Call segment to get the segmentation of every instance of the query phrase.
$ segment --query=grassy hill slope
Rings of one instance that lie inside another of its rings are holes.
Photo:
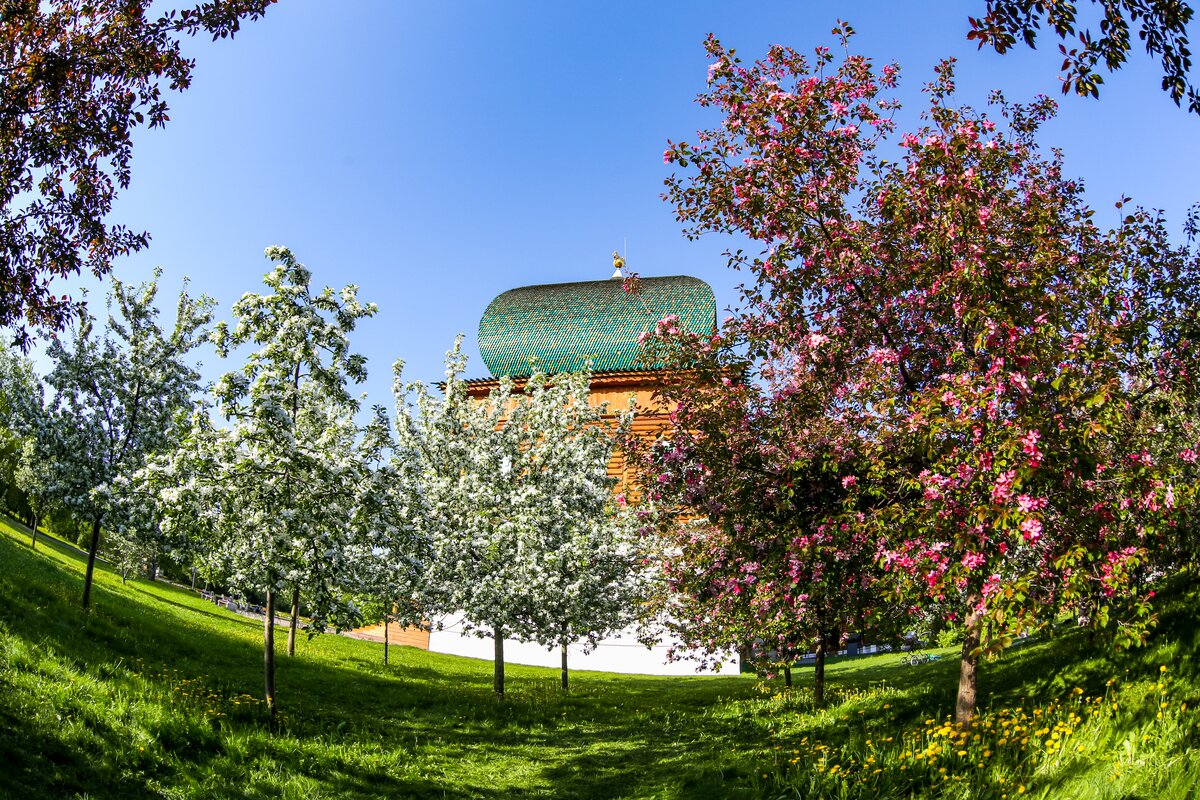
[[[26,538],[0,524],[0,797],[333,798],[357,797],[502,798],[569,797],[1008,797],[1185,798],[1200,791],[1197,723],[1197,594],[1180,579],[1169,594],[1162,627],[1150,647],[1118,655],[1072,631],[985,664],[981,681],[983,717],[970,739],[942,725],[953,707],[954,658],[916,667],[901,666],[894,655],[838,661],[828,670],[833,702],[823,710],[810,707],[802,669],[793,693],[749,676],[666,678],[578,673],[570,696],[559,695],[555,670],[510,666],[508,699],[492,697],[490,663],[394,647],[391,666],[381,665],[382,645],[329,635],[299,642],[297,657],[278,659],[279,730],[268,728],[261,704],[261,627],[173,586],[121,579],[99,569],[91,613],[78,609],[82,565],[77,553],[45,540],[31,553]]]

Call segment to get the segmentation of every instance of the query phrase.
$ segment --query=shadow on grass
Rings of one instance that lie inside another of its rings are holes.
[[[245,781],[250,770],[297,777],[333,796],[474,797],[619,797],[647,784],[666,786],[706,785],[723,771],[720,762],[748,739],[764,737],[756,725],[701,713],[720,695],[750,688],[745,680],[683,681],[576,677],[576,690],[565,698],[552,688],[551,671],[514,669],[507,700],[497,700],[491,690],[489,665],[483,662],[445,670],[432,667],[430,654],[412,650],[398,666],[381,669],[361,655],[361,643],[345,640],[321,645],[342,658],[339,666],[305,654],[277,661],[280,733],[272,737],[261,718],[222,724],[210,738],[185,722],[160,769],[156,780],[194,785],[193,796],[282,796],[282,787],[262,780],[252,789]],[[90,675],[109,674],[117,662],[137,671],[153,692],[169,693],[173,684],[188,678],[224,694],[261,692],[261,644],[229,631],[257,629],[256,623],[207,611],[139,586],[95,585],[91,612],[78,609],[79,575],[0,534],[0,616],[8,635],[48,657]],[[134,769],[106,763],[63,729],[32,724],[0,697],[0,753],[35,768],[6,776],[16,796],[60,796],[86,792],[93,797],[134,797],[148,793],[147,776]],[[170,724],[157,731],[154,719],[114,720],[90,720],[91,745],[112,757],[125,752],[130,726],[143,728],[160,744],[170,738]],[[501,773],[513,759],[526,762],[528,773],[515,784]],[[407,775],[405,760],[428,765],[423,774]],[[478,766],[455,778],[460,762]],[[153,602],[163,603],[162,613],[146,613]],[[369,755],[392,766],[371,768]]]
[[[189,797],[276,796],[507,798],[564,797],[732,797],[753,795],[750,769],[762,761],[781,733],[818,736],[832,748],[862,734],[865,726],[905,726],[925,716],[941,716],[953,709],[958,665],[953,657],[909,668],[888,659],[836,663],[829,673],[831,690],[888,686],[892,717],[809,713],[805,703],[812,670],[797,669],[795,694],[775,709],[764,707],[751,679],[686,679],[576,674],[571,695],[559,695],[554,671],[512,667],[507,700],[492,696],[490,663],[451,658],[397,646],[390,667],[369,657],[377,648],[332,635],[303,645],[297,657],[278,660],[279,731],[272,735],[260,713],[211,724],[185,710],[156,711],[180,680],[192,680],[222,695],[262,693],[260,624],[197,607],[161,588],[97,584],[93,611],[78,610],[79,573],[0,534],[0,631],[52,659],[93,675],[129,674],[113,664],[134,665],[143,676],[119,685],[150,694],[142,702],[153,709],[131,719],[89,718],[90,740],[23,714],[0,669],[0,759],[33,766],[0,776],[0,795],[130,797],[147,795],[155,781]],[[1076,686],[1097,694],[1118,663],[1076,630],[1067,629],[1012,656],[986,662],[980,671],[983,704],[1062,696]],[[1162,631],[1180,639],[1180,653],[1194,653],[1195,631],[1183,607],[1164,609]],[[152,738],[167,755],[143,765],[130,742],[130,731]],[[1141,658],[1147,674],[1155,669],[1165,650],[1157,646]],[[1046,781],[1050,789],[1074,777],[1066,772]]]

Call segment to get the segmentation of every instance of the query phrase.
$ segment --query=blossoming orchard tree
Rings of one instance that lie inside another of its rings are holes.
[[[278,265],[263,278],[271,293],[245,295],[234,305],[235,325],[218,324],[211,337],[223,358],[240,346],[256,346],[241,369],[226,373],[213,388],[215,407],[228,426],[216,427],[202,408],[193,413],[190,431],[171,457],[152,464],[177,488],[162,493],[162,513],[169,531],[175,525],[203,534],[212,559],[221,565],[233,589],[265,596],[264,678],[267,709],[275,717],[274,617],[279,591],[291,590],[293,626],[298,613],[300,587],[304,588],[316,628],[345,610],[342,580],[352,533],[350,523],[357,473],[353,419],[358,403],[347,384],[365,379],[365,358],[350,351],[348,337],[361,318],[374,315],[376,306],[359,302],[355,286],[312,292],[311,274],[287,248],[271,247],[265,254]]]
[[[395,384],[400,448],[418,457],[431,557],[424,596],[430,614],[462,614],[465,632],[494,638],[494,691],[504,694],[504,638],[561,646],[583,638],[586,646],[626,622],[629,607],[636,607],[636,564],[622,526],[613,522],[608,494],[613,485],[606,472],[614,434],[600,409],[589,405],[587,376],[534,374],[520,391],[507,378],[484,400],[471,399],[460,376],[465,366],[460,338],[448,354],[443,398],[434,397],[422,383],[402,385],[398,364]]]
[[[122,511],[117,485],[140,469],[148,456],[175,446],[177,417],[190,405],[200,376],[184,359],[201,342],[211,321],[212,300],[205,296],[193,300],[184,288],[179,297],[173,330],[163,330],[155,303],[159,270],[152,280],[135,287],[113,279],[111,305],[115,305],[102,334],[96,335],[94,318],[84,311],[67,341],[55,336],[47,351],[54,366],[45,381],[54,389],[48,423],[38,437],[46,464],[53,470],[52,492],[66,508],[92,524],[81,604],[88,608],[102,524],[110,514],[120,518]]]
[[[587,653],[603,638],[637,620],[649,585],[638,540],[637,517],[624,498],[613,495],[615,481],[607,473],[615,442],[629,437],[631,414],[606,422],[603,409],[594,408],[589,402],[589,376],[581,373],[559,375],[552,384],[539,384],[545,377],[530,378],[527,413],[518,419],[535,438],[523,449],[530,491],[536,491],[536,521],[531,519],[522,566],[525,571],[520,637],[547,647],[559,647],[561,655],[561,690],[569,691],[568,646],[579,642]]]
[[[38,433],[44,434],[46,421],[44,390],[30,360],[22,355],[0,347],[0,506],[10,513],[18,514],[28,510],[33,529],[30,547],[36,547],[37,524],[48,503],[39,502],[48,499],[49,475],[30,462],[36,454]]]
[[[425,509],[418,478],[419,457],[397,447],[392,424],[384,408],[376,406],[372,421],[365,426],[357,445],[357,473],[350,523],[353,534],[351,551],[348,557],[348,584],[353,587],[352,596],[364,608],[378,612],[366,618],[382,619],[384,623],[384,664],[388,663],[388,626],[392,621],[402,626],[418,626],[425,620],[421,597],[429,555],[429,545],[420,521]]]
[[[748,653],[759,665],[782,670],[790,687],[792,662],[805,653],[814,652],[814,700],[824,702],[824,668],[827,651],[850,633],[892,634],[891,614],[880,608],[876,541],[867,513],[878,501],[864,483],[870,473],[870,439],[863,435],[864,419],[851,407],[825,409],[828,396],[814,374],[813,363],[782,366],[765,351],[748,359],[730,327],[713,339],[680,331],[667,318],[649,341],[655,361],[688,368],[682,379],[665,383],[660,395],[674,407],[666,435],[649,446],[629,445],[644,474],[643,492],[658,506],[657,552],[667,591],[657,597],[658,620],[695,657],[718,664],[729,651]]]
[[[826,468],[842,487],[865,489],[871,496],[854,507],[874,534],[880,559],[904,604],[951,603],[965,624],[956,717],[966,725],[974,714],[977,659],[984,649],[1004,647],[1011,635],[1041,628],[1062,609],[1086,609],[1090,623],[1116,625],[1122,642],[1141,640],[1153,616],[1145,581],[1156,558],[1160,567],[1186,555],[1161,549],[1190,501],[1191,489],[1176,480],[1195,449],[1150,456],[1156,409],[1170,397],[1193,397],[1198,265],[1193,245],[1173,245],[1162,218],[1137,209],[1104,231],[1082,199],[1082,184],[1063,177],[1060,153],[1042,154],[1036,135],[1055,107],[1044,98],[1024,107],[993,97],[998,119],[952,103],[953,63],[939,65],[923,127],[898,138],[891,120],[897,69],[850,53],[840,62],[823,47],[812,60],[781,46],[749,67],[711,37],[709,85],[698,101],[721,112],[722,125],[667,148],[666,160],[688,171],[667,181],[667,195],[690,237],[714,231],[749,238],[758,252],[730,254],[730,264],[749,273],[742,306],[713,341],[695,341],[693,361],[722,357],[754,369],[777,406],[787,392],[812,398],[798,405],[771,446],[792,448],[804,458],[812,431],[834,426]],[[853,430],[860,459],[836,456],[839,440]],[[850,29],[836,29],[845,45]]]

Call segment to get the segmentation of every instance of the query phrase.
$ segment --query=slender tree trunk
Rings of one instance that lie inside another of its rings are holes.
[[[494,676],[493,687],[496,694],[503,697],[505,693],[504,681],[505,677],[504,666],[503,633],[501,627],[497,626],[493,628],[494,648]]]
[[[275,616],[275,597],[273,589],[268,589],[266,595],[266,603],[264,629],[264,669],[265,697],[269,716],[273,722],[276,713],[275,690],[275,654],[274,650]]]
[[[99,544],[102,516],[97,516],[93,521],[92,531],[88,553],[88,559],[86,568],[82,600],[82,607],[87,610],[90,606],[90,597],[93,581],[95,562]]]
[[[976,608],[980,598],[978,594],[972,593],[967,596],[967,609],[964,636],[961,653],[960,674],[956,706],[955,722],[963,729],[969,729],[975,712],[977,701],[977,666],[982,624],[982,615]]]
[[[193,565],[191,568],[191,587],[194,592],[196,587],[197,573],[197,568]]]
[[[818,644],[816,649],[814,669],[814,703],[819,706],[824,704],[825,700],[825,669],[826,647],[824,638]]]
[[[784,665],[783,670],[785,688],[791,689],[793,685],[792,673],[790,665]]]
[[[41,517],[34,514],[32,521],[31,549],[36,550],[36,545],[38,529]]]
[[[287,644],[287,655],[292,658],[295,653],[295,648],[299,611],[299,590],[298,586],[294,586],[291,601],[291,616]]]
[[[561,690],[565,693],[569,691],[568,662],[568,647],[565,642],[561,644]]]
[[[384,642],[383,661],[386,666],[389,662],[389,622],[386,616],[384,618]]]
[[[157,554],[148,561],[147,568],[147,579],[152,582],[156,580],[158,572],[158,561]]]

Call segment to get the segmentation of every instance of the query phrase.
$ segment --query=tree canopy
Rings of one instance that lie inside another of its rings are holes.
[[[747,237],[761,247],[757,253],[732,252],[729,262],[751,275],[740,307],[713,338],[684,336],[664,319],[655,337],[681,368],[749,375],[765,397],[722,403],[683,382],[673,388],[683,408],[670,435],[684,442],[697,431],[720,437],[693,466],[691,506],[714,522],[729,541],[711,549],[710,563],[737,557],[742,572],[708,588],[709,593],[747,593],[796,614],[803,583],[767,592],[760,583],[792,580],[806,571],[756,573],[754,555],[786,550],[788,539],[832,536],[834,562],[852,558],[855,533],[870,535],[880,564],[890,572],[893,600],[916,609],[949,603],[965,626],[958,717],[966,725],[974,712],[975,662],[982,648],[1004,646],[1008,635],[1042,628],[1057,610],[1073,609],[1094,625],[1111,625],[1125,641],[1140,641],[1151,618],[1144,579],[1153,568],[1189,556],[1169,546],[1190,502],[1191,445],[1179,438],[1163,447],[1157,408],[1196,393],[1190,351],[1197,334],[1199,263],[1194,244],[1174,245],[1161,216],[1134,209],[1111,230],[1101,229],[1082,198],[1082,185],[1063,175],[1061,153],[1043,154],[1036,134],[1055,109],[1048,99],[1024,107],[994,96],[995,116],[953,103],[953,63],[944,61],[928,89],[924,126],[899,136],[892,120],[898,69],[851,53],[840,62],[824,47],[811,58],[781,46],[750,66],[711,38],[709,86],[698,102],[721,112],[721,124],[667,149],[666,159],[688,172],[667,179],[667,196],[691,237],[714,231]],[[747,497],[775,498],[791,470],[798,471],[797,497],[818,507],[759,542],[761,527],[738,524]],[[899,160],[874,155],[881,141],[899,146]]]
[[[111,270],[114,259],[147,246],[150,234],[108,221],[117,192],[130,186],[133,134],[139,126],[161,127],[170,119],[163,91],[183,91],[189,86],[195,62],[182,53],[181,38],[207,31],[214,39],[234,36],[243,19],[258,19],[275,0],[214,0],[179,9],[143,0],[5,0],[0,5],[0,326],[16,325],[21,341],[28,341],[23,324],[62,329],[79,299],[56,294],[51,281],[88,271],[100,278]]]

